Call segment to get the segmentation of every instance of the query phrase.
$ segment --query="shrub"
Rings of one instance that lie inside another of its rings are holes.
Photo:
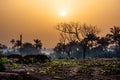
[[[24,62],[27,63],[36,63],[36,59],[33,57],[30,58],[25,60]]]
[[[14,69],[18,67],[18,65],[16,63],[12,63],[12,66]]]
[[[0,59],[0,63],[6,63],[10,60],[6,57],[3,57]]]
[[[24,55],[22,62],[26,64],[35,63],[36,62],[35,57],[37,55],[26,55],[25,57]]]

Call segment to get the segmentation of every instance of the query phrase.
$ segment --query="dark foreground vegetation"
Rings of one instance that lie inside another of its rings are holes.
[[[65,59],[53,60],[44,62],[36,61],[35,58],[29,58],[24,62],[20,63],[13,61],[16,59],[9,59],[4,57],[0,59],[1,63],[0,64],[0,80],[119,80],[120,76],[120,59],[118,58],[109,58],[93,59],[84,59],[86,60],[80,59],[68,59],[70,60]],[[26,62],[27,60],[27,64]]]

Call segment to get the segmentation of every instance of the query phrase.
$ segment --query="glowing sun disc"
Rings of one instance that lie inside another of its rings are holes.
[[[67,13],[66,10],[62,10],[61,12],[61,16],[66,16]]]

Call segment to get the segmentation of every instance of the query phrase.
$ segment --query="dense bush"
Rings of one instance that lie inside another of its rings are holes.
[[[40,54],[42,55],[27,55],[23,57],[23,58],[16,62],[28,64],[31,63],[38,63],[36,62],[44,63],[51,60],[50,59],[47,55]]]
[[[42,55],[37,55],[35,58],[37,61],[45,63],[44,62],[50,61],[50,59],[47,55],[41,54]]]
[[[30,58],[26,59],[25,58],[24,63],[36,63],[38,61],[34,58],[36,57],[32,57]]]
[[[16,58],[21,59],[23,57],[21,55],[17,54],[13,54],[6,56],[9,58]]]

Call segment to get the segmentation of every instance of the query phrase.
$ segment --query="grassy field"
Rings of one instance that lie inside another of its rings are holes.
[[[4,63],[6,70],[2,72],[0,72],[0,80],[119,80],[120,78],[120,59],[118,58],[113,58],[109,59],[103,58],[105,59],[101,58],[103,59],[84,59],[86,60],[78,59],[72,59],[68,60],[66,59],[52,60],[49,62],[43,63],[39,63],[41,62],[27,64],[11,63],[10,62]]]

